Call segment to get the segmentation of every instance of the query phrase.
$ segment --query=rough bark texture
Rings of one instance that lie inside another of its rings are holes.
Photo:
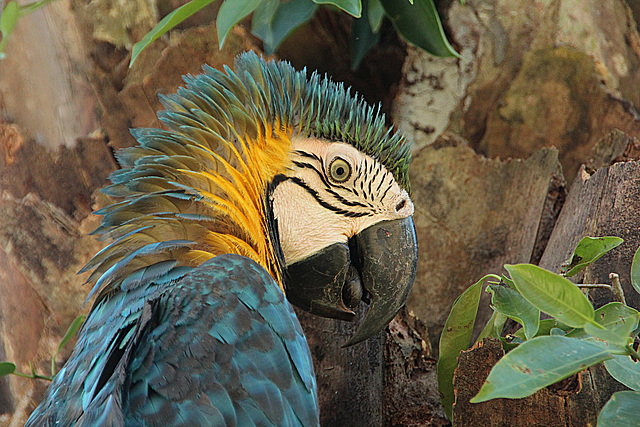
[[[74,147],[77,137],[86,137],[100,125],[96,110],[97,104],[87,74],[90,60],[84,45],[78,23],[67,2],[54,2],[47,7],[24,17],[16,25],[6,49],[7,56],[2,61],[2,71],[0,75],[0,103],[4,119],[17,124],[41,145],[53,150],[61,146]]]
[[[472,1],[462,5],[454,0],[446,12],[446,23],[463,59],[438,60],[414,48],[409,48],[394,112],[401,129],[414,137],[415,158],[412,171],[416,204],[416,220],[420,235],[421,255],[418,277],[407,306],[426,322],[432,342],[436,343],[450,306],[461,291],[487,272],[499,273],[503,263],[539,261],[564,196],[558,174],[548,169],[531,167],[527,172],[511,165],[513,176],[522,177],[529,173],[548,182],[529,186],[526,178],[521,178],[526,187],[519,187],[511,175],[503,175],[497,162],[481,160],[452,149],[442,150],[443,140],[469,146],[468,152],[482,154],[492,159],[528,158],[543,147],[555,146],[565,179],[571,184],[581,164],[592,159],[598,141],[617,130],[632,139],[640,137],[640,119],[635,109],[640,99],[639,83],[640,40],[633,14],[624,1],[506,0]],[[495,174],[488,173],[494,164]]]
[[[457,426],[511,426],[516,427],[537,426],[542,427],[595,426],[600,409],[614,392],[625,389],[621,384],[612,381],[602,364],[597,365],[542,390],[528,397],[520,399],[496,399],[486,402],[474,404],[469,403],[470,399],[477,394],[492,368],[504,354],[500,341],[487,339],[462,353],[459,358],[459,364],[454,381],[456,393],[456,402],[454,406],[453,423]]]
[[[382,47],[370,55],[355,73],[348,70],[348,18],[324,11],[308,26],[303,28],[277,53],[300,67],[316,68],[352,85],[371,102],[381,101],[415,142],[411,174],[420,252],[418,277],[408,307],[383,334],[349,349],[340,348],[355,326],[300,314],[315,359],[323,425],[447,425],[436,388],[435,355],[439,332],[454,299],[485,272],[499,272],[503,263],[536,261],[555,270],[584,234],[613,234],[626,238],[626,244],[585,272],[585,281],[607,281],[609,271],[619,272],[626,287],[632,251],[638,246],[638,180],[625,178],[638,174],[636,162],[602,169],[613,161],[633,159],[640,151],[640,120],[635,110],[640,101],[640,38],[637,31],[638,5],[620,0],[468,0],[465,5],[455,0],[444,6],[445,24],[463,59],[437,59],[401,44],[386,22]],[[217,68],[230,63],[238,51],[261,48],[244,23],[233,30],[221,52],[211,22],[220,4],[216,2],[149,47],[129,70],[130,47],[165,14],[187,0],[159,2],[152,0],[57,1],[19,21],[8,45],[0,80],[0,359],[15,361],[23,372],[31,361],[44,373],[65,329],[80,310],[88,289],[74,273],[103,245],[87,235],[99,220],[88,213],[110,201],[96,191],[116,166],[111,150],[133,144],[128,128],[160,125],[154,113],[159,109],[158,94],[173,92],[181,83],[180,74],[197,73],[205,62]],[[478,406],[463,403],[480,385],[499,351],[480,348],[464,356],[456,381],[460,399],[455,413],[462,425],[512,424],[507,409],[515,413],[534,414],[527,401],[500,402],[503,418],[478,412]],[[13,377],[0,379],[0,425],[22,425],[47,384]],[[583,412],[590,418],[601,401],[578,398],[590,383],[601,393],[598,369],[582,374],[582,391],[566,399],[565,414]],[[561,170],[575,184],[559,218],[566,187]],[[559,406],[558,391],[548,391],[541,402]],[[489,314],[486,303],[479,317]]]
[[[392,321],[386,331],[364,342],[348,348],[340,347],[356,331],[356,324],[321,318],[296,310],[304,329],[313,355],[321,407],[321,426],[346,425],[421,425],[436,426],[448,424],[435,386],[436,378],[435,360],[432,356],[428,343],[423,338],[426,334],[424,324],[404,310]]]
[[[504,263],[528,262],[532,258],[544,211],[553,210],[555,199],[548,197],[550,187],[562,178],[556,150],[544,149],[532,155],[529,159],[504,162],[486,159],[458,140],[450,139],[445,135],[434,144],[421,150],[415,157],[411,174],[413,198],[417,201],[414,217],[421,251],[416,283],[407,303],[419,318],[426,320],[433,347],[437,346],[438,335],[445,321],[452,303],[470,284],[471,278],[478,278],[488,273],[500,271]],[[488,303],[481,303],[479,327],[490,315]]]
[[[540,265],[552,271],[558,271],[561,263],[568,259],[580,239],[585,236],[600,236],[615,235],[624,239],[624,243],[590,266],[581,274],[573,278],[578,283],[610,283],[609,273],[618,273],[629,306],[640,308],[640,296],[630,284],[630,267],[635,252],[640,245],[640,162],[636,161],[628,161],[600,169],[591,175],[583,168],[577,177],[556,225]],[[611,301],[609,292],[602,290],[591,290],[590,295],[597,307]]]
[[[405,308],[399,314],[389,325],[386,335],[386,341],[384,357],[385,371],[383,397],[383,419],[379,425],[400,426],[443,426],[449,424],[440,402],[440,397],[436,387],[436,361],[429,345],[424,339],[428,337],[425,325],[422,321],[411,314]]]
[[[552,271],[559,271],[562,263],[569,259],[580,239],[585,236],[617,235],[625,240],[623,244],[587,268],[584,272],[571,278],[578,283],[610,283],[609,273],[614,272],[619,274],[628,305],[640,309],[640,297],[630,284],[630,268],[634,253],[640,245],[640,233],[637,226],[640,220],[640,162],[628,161],[601,168],[591,175],[583,168],[574,183],[556,223],[540,262],[541,266]],[[613,393],[626,388],[609,376],[601,363],[570,378],[540,391],[524,399],[496,399],[479,404],[470,404],[469,400],[479,391],[491,368],[504,354],[500,342],[486,340],[460,356],[454,382],[456,393],[453,422],[458,426],[476,425],[478,420],[483,420],[483,425],[544,426],[572,426],[595,425],[599,411]],[[612,159],[610,152],[629,152],[634,147],[633,140],[617,132],[600,140],[601,153],[607,153],[599,159],[593,159],[591,163],[601,163]],[[596,308],[614,300],[611,291],[592,289],[588,294]],[[626,141],[628,147],[622,148],[621,141]]]

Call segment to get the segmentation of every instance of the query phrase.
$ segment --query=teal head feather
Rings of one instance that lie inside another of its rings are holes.
[[[201,108],[204,103],[209,104],[208,112],[217,123],[215,127],[223,138],[243,137],[243,135],[232,135],[240,129],[251,137],[262,128],[277,125],[293,130],[292,136],[313,137],[329,141],[338,141],[348,143],[382,163],[394,176],[401,187],[409,189],[408,167],[411,160],[410,144],[401,132],[386,126],[384,114],[380,112],[380,106],[369,105],[362,97],[344,86],[314,72],[308,78],[306,68],[298,72],[287,61],[267,61],[252,52],[246,52],[236,57],[235,72],[225,66],[225,73],[205,65],[203,75],[184,77],[188,87],[179,90],[176,95],[163,97],[162,101],[168,111],[160,114],[161,119],[171,126],[181,127],[188,124],[184,116],[177,116],[170,111],[178,112],[184,109]],[[224,123],[232,122],[235,129],[229,132]]]

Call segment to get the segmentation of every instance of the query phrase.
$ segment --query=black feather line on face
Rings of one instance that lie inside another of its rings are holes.
[[[320,157],[314,153],[308,152],[301,150],[297,150],[296,149],[295,154],[302,156],[300,157],[304,157],[309,158],[315,160],[321,164],[323,164],[323,163]]]
[[[350,207],[361,207],[367,209],[372,209],[374,205],[361,203],[357,201],[349,201],[331,188],[339,188],[350,192],[355,193],[351,188],[341,185],[337,185],[330,182],[323,171],[311,164],[304,162],[294,160],[293,163],[300,168],[311,169],[316,173],[323,183],[325,187],[324,190],[333,196],[340,203]],[[311,155],[305,157],[311,158]],[[298,153],[302,153],[299,150]]]
[[[380,187],[381,188],[384,181],[385,176],[383,175],[376,189],[376,193],[377,195],[380,191]],[[376,177],[377,177],[381,170],[381,166],[382,165],[378,164],[378,167],[375,173]]]
[[[365,204],[355,201],[350,201],[346,199],[334,191],[329,188],[326,188],[326,191],[330,194],[337,200],[341,203],[347,206],[354,207],[361,207],[366,209],[370,209],[374,206],[370,204]]]
[[[267,217],[269,236],[273,244],[279,269],[282,274],[285,270],[285,258],[283,250],[280,243],[279,230],[278,222],[274,215],[273,202],[273,194],[277,186],[281,183],[286,181],[288,177],[282,174],[277,174],[267,188],[267,193],[265,199],[264,198],[266,205],[265,210]]]
[[[321,198],[320,194],[316,190],[312,188],[305,182],[301,179],[297,177],[288,177],[288,179],[297,185],[305,189],[309,194],[313,196],[316,201],[323,207],[334,212],[347,217],[357,218],[358,217],[371,216],[375,213],[371,212],[354,212],[350,211],[334,206]]]
[[[311,169],[312,170],[316,172],[316,173],[322,181],[326,188],[328,188],[333,184],[330,184],[323,171],[308,163],[297,161],[294,160],[293,163],[297,166],[301,168]]]
[[[390,182],[388,186],[385,190],[380,200],[381,201],[383,201],[387,193],[392,187],[393,182]]]
[[[371,200],[375,200],[372,190],[372,184],[374,179],[369,179],[368,182],[368,190]],[[375,177],[375,175],[373,175],[373,166],[374,166],[373,162],[366,162],[369,163],[367,168],[368,170],[367,176],[371,177]]]

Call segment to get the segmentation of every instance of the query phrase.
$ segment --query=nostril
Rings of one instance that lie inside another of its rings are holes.
[[[396,206],[396,212],[398,212],[403,208],[405,207],[406,203],[406,199],[401,200]]]

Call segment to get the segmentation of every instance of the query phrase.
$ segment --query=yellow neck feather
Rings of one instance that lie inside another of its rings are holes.
[[[232,129],[236,136],[231,142],[209,129],[185,128],[185,136],[176,141],[162,131],[148,144],[130,148],[125,154],[135,158],[134,175],[113,186],[112,194],[128,194],[128,199],[101,210],[105,218],[97,233],[117,239],[92,259],[81,271],[94,270],[87,282],[97,281],[93,292],[100,292],[100,298],[120,288],[135,286],[137,276],[153,280],[153,274],[169,264],[194,267],[217,255],[231,253],[246,256],[263,266],[284,291],[279,262],[269,228],[266,195],[268,186],[275,176],[289,168],[289,153],[291,149],[291,129],[283,129],[279,124],[272,129],[265,127],[251,136],[241,137]]]
[[[267,130],[264,136],[259,135],[255,140],[249,141],[238,140],[240,148],[229,142],[229,159],[223,159],[216,152],[207,150],[215,161],[203,165],[200,171],[180,169],[179,172],[200,183],[193,187],[203,198],[199,201],[211,217],[228,219],[226,226],[221,229],[214,224],[204,234],[198,243],[199,247],[184,255],[190,264],[198,264],[216,255],[227,253],[239,254],[253,259],[267,270],[282,288],[282,279],[274,245],[270,237],[268,219],[265,209],[267,205],[264,199],[269,184],[277,174],[284,172],[288,166],[291,146],[290,132]],[[224,173],[215,170],[221,165],[224,169]]]

